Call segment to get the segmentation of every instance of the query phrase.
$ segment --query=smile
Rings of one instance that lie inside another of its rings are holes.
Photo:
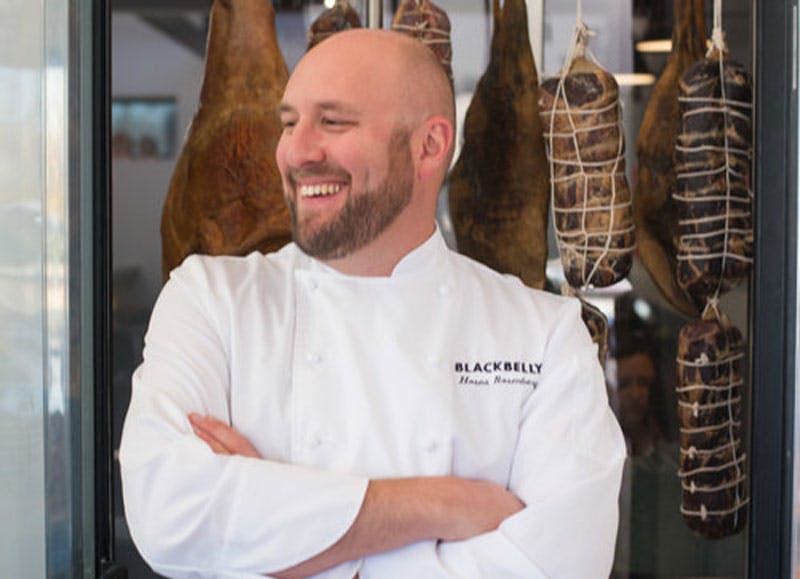
[[[303,185],[299,187],[299,192],[301,197],[316,197],[332,195],[338,192],[342,188],[342,184],[316,184],[312,185]]]

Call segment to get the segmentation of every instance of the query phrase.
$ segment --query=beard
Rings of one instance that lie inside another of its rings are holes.
[[[350,193],[339,213],[328,223],[314,229],[299,217],[294,199],[289,198],[289,206],[292,218],[293,237],[296,244],[307,254],[321,260],[329,260],[343,258],[364,247],[385,231],[408,204],[411,198],[414,170],[409,146],[410,138],[408,131],[394,130],[389,145],[389,161],[387,174],[382,182],[356,195]],[[322,168],[321,172],[337,173],[335,169]]]

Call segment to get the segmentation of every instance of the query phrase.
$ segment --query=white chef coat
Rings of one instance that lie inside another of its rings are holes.
[[[355,521],[369,478],[444,475],[490,480],[508,488],[527,505],[493,531],[462,542],[426,541],[338,566],[320,575],[337,579],[446,578],[606,578],[611,568],[617,524],[617,497],[625,451],[622,434],[608,406],[603,377],[592,342],[580,318],[579,301],[525,288],[517,278],[501,275],[447,249],[439,232],[402,260],[388,278],[344,276],[305,255],[292,243],[273,255],[252,254],[244,258],[192,256],[173,272],[156,304],[145,341],[144,361],[134,374],[132,399],[124,427],[120,456],[126,511],[133,541],[158,572],[175,577],[253,577],[303,562],[336,542]],[[210,414],[234,426],[252,442],[265,459],[216,455],[192,433],[187,413]]]

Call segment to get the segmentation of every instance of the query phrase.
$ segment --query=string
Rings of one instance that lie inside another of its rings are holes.
[[[713,23],[711,45],[707,52],[706,57],[710,56],[715,49],[719,52],[721,59],[724,52],[727,52],[726,44],[722,27],[722,4],[721,0],[714,0],[713,13]]]
[[[588,49],[588,40],[593,34],[584,23],[582,17],[582,0],[577,0],[577,15],[574,35],[563,65],[549,115],[549,130],[545,132],[548,148],[550,178],[552,219],[563,264],[573,254],[580,256],[582,290],[589,288],[599,268],[610,254],[626,254],[633,250],[633,244],[628,247],[610,247],[615,236],[633,232],[633,226],[615,230],[615,213],[620,210],[624,211],[631,207],[632,200],[617,202],[617,179],[625,179],[624,172],[619,170],[624,157],[624,139],[620,124],[621,113],[618,96],[611,104],[597,109],[573,111],[566,94],[565,81],[574,61],[587,55],[599,66],[595,57]],[[582,159],[578,135],[596,130],[603,130],[613,127],[617,129],[618,147],[616,154],[613,158],[595,162],[589,162]],[[558,208],[556,201],[556,185],[576,180],[576,187],[582,185],[583,198],[581,207]],[[611,197],[607,205],[599,207],[588,207],[591,179],[611,179]],[[587,217],[593,211],[605,211],[609,213],[607,231],[591,232],[587,230]],[[581,213],[580,231],[575,232],[562,231],[558,224],[557,213]],[[554,158],[554,141],[555,137],[571,139],[576,160]],[[575,117],[586,115],[595,117],[609,112],[615,115],[614,122],[594,123],[590,126],[577,127]],[[555,132],[556,114],[566,115],[570,131]],[[556,176],[556,165],[578,167],[577,171],[560,177]],[[586,264],[589,259],[589,252],[601,252],[594,261],[591,271],[586,275]],[[610,170],[606,172],[587,173],[586,168],[602,169],[610,165]],[[605,238],[601,245],[591,244],[591,238]],[[577,243],[567,241],[571,237],[579,238]],[[565,107],[559,111],[559,100],[563,101]]]

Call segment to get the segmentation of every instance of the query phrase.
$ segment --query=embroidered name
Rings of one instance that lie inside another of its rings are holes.
[[[456,362],[454,369],[456,373],[482,373],[505,372],[513,372],[527,374],[541,374],[542,363],[535,363],[516,361],[489,361],[487,362],[476,362],[472,363],[464,362]]]
[[[458,385],[479,386],[488,386],[492,384],[503,385],[519,385],[535,388],[538,384],[537,379],[542,370],[542,363],[515,361],[494,360],[479,362],[454,362],[454,370],[458,378]]]

